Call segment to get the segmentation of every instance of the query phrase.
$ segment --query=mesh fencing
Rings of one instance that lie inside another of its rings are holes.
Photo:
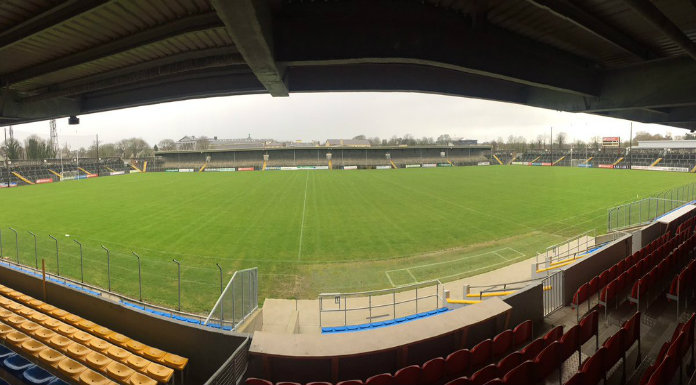
[[[632,202],[617,206],[608,210],[607,228],[610,232],[646,224],[677,208],[696,199],[696,184],[690,184],[681,186]]]
[[[253,312],[258,308],[258,269],[256,268],[242,270],[236,271],[222,292],[206,321],[205,324],[214,323],[234,329],[242,322]]]

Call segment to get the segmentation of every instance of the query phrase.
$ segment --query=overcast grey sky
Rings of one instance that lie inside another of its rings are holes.
[[[410,134],[415,137],[448,135],[484,141],[512,135],[520,135],[532,139],[541,134],[548,135],[550,126],[554,128],[554,134],[562,131],[567,133],[571,141],[576,138],[587,140],[594,136],[629,136],[629,122],[583,114],[573,114],[505,103],[438,95],[413,93],[321,93],[293,94],[285,98],[274,98],[268,95],[235,96],[181,101],[80,116],[81,125],[69,126],[66,119],[58,120],[60,143],[68,142],[73,146],[88,145],[97,132],[102,142],[112,142],[129,137],[141,137],[152,145],[166,138],[177,140],[185,135],[231,138],[246,137],[250,134],[254,138],[272,138],[280,140],[324,140],[328,138],[349,138],[361,134],[386,138],[396,135]],[[47,138],[49,130],[48,121],[14,126],[18,138],[35,133]],[[681,135],[686,131],[677,128],[634,123],[634,131]]]

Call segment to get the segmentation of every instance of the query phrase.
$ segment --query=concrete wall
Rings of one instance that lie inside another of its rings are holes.
[[[570,303],[574,294],[581,285],[587,282],[600,273],[632,253],[632,235],[627,235],[618,239],[601,250],[590,256],[584,258],[574,264],[566,266],[562,268],[563,273],[564,297],[564,302],[566,305]]]
[[[543,322],[544,316],[543,290],[541,282],[536,284],[527,286],[511,295],[504,297],[503,301],[512,307],[510,314],[509,323],[508,327],[511,328],[526,320],[532,320],[537,325]]]
[[[243,341],[245,336],[237,334],[224,333],[207,327],[198,327],[131,309],[110,300],[90,295],[47,281],[46,286],[47,297],[44,299],[41,279],[5,267],[0,265],[0,283],[87,319],[149,345],[187,357],[190,361],[186,373],[186,383],[191,384],[202,384],[207,380]]]

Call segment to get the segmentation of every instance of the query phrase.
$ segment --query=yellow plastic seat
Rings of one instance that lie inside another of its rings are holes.
[[[86,357],[86,356],[94,352],[89,348],[83,345],[76,343],[69,345],[66,349],[66,354],[83,363]]]
[[[11,317],[15,316],[16,314],[6,309],[0,309],[0,319],[5,320],[9,319]]]
[[[90,367],[98,369],[101,371],[105,370],[106,366],[114,361],[106,356],[100,353],[94,351],[85,357],[86,362]]]
[[[40,310],[46,313],[50,313],[50,311],[52,311],[56,309],[56,307],[52,305],[45,303],[44,304],[40,306]]]
[[[160,382],[165,383],[169,382],[174,372],[173,369],[164,366],[156,363],[151,363],[146,369],[145,371],[148,376]]]
[[[17,311],[17,314],[24,316],[26,318],[28,318],[32,315],[36,313],[37,312],[33,309],[29,307],[23,307]]]
[[[47,318],[40,322],[43,326],[50,329],[55,330],[63,323],[59,321],[49,317],[47,317]]]
[[[27,304],[34,298],[25,294],[23,294],[19,296],[18,295],[17,300],[22,303]]]
[[[16,331],[15,329],[8,325],[4,324],[0,324],[0,338],[2,338],[4,340],[9,333]]]
[[[0,297],[0,305],[7,305],[12,302],[11,300],[5,297],[1,296]]]
[[[95,323],[85,319],[83,319],[78,323],[78,327],[84,330],[88,330],[90,331],[97,326]]]
[[[80,331],[80,330],[70,325],[66,324],[61,324],[57,329],[56,331],[61,334],[70,337],[74,335],[76,333]]]
[[[152,347],[147,347],[141,351],[141,355],[145,358],[146,358],[152,361],[158,361],[165,356],[166,352],[163,351],[159,349]]]
[[[28,339],[22,343],[21,348],[24,352],[34,357],[38,357],[41,351],[49,348],[42,343],[36,340],[32,339]]]
[[[33,333],[34,337],[43,342],[46,343],[52,338],[56,335],[56,332],[47,328],[43,327],[38,329]]]
[[[16,312],[21,309],[25,307],[25,306],[19,303],[13,301],[5,307],[11,311]]]
[[[47,319],[50,318],[44,314],[39,312],[35,312],[35,313],[28,316],[28,318],[35,322],[41,323]]]
[[[102,338],[106,338],[110,335],[114,333],[113,331],[105,327],[101,326],[96,326],[96,327],[92,329],[92,333],[97,336]]]
[[[147,360],[137,355],[133,354],[127,358],[126,363],[128,366],[140,372],[145,372],[147,367],[150,365],[150,361]]]
[[[57,334],[51,338],[48,342],[49,345],[58,350],[62,352],[65,352],[68,346],[74,343],[70,338],[63,336],[59,334]]]
[[[16,347],[20,347],[23,342],[29,339],[30,339],[30,337],[23,333],[18,331],[15,331],[8,333],[5,338],[5,341],[10,345]]]
[[[130,378],[128,378],[127,384],[132,385],[156,385],[157,381],[150,378],[140,373],[135,372]]]
[[[127,349],[128,349],[134,352],[139,353],[143,351],[147,346],[135,340],[129,340],[126,344]]]
[[[135,373],[135,371],[127,366],[123,364],[116,361],[112,361],[111,363],[107,365],[106,370],[108,376],[118,381],[123,383]]]
[[[11,317],[6,320],[8,324],[16,328],[21,324],[27,321],[24,317],[17,315]]]
[[[43,301],[36,299],[30,299],[32,300],[28,301],[28,305],[36,309],[43,305],[44,303]]]
[[[184,369],[188,362],[188,359],[171,353],[166,353],[162,360],[160,360],[163,364],[171,368],[181,371]]]
[[[71,378],[76,381],[79,379],[81,373],[87,370],[87,367],[69,358],[66,358],[58,363],[57,368],[58,371],[65,376]]]
[[[62,309],[58,308],[55,309],[50,311],[49,314],[54,317],[58,318],[62,318],[69,314],[68,312]]]
[[[90,370],[88,370],[81,373],[79,377],[79,384],[84,385],[105,385],[112,384],[112,381],[102,375]]]
[[[107,350],[113,345],[106,341],[102,339],[97,338],[93,338],[93,339],[89,341],[88,346],[93,349],[102,353],[106,353]]]
[[[91,339],[92,340],[94,336],[86,332],[82,331],[76,331],[72,336],[73,339],[78,342],[82,344],[87,345]]]
[[[114,360],[124,363],[126,363],[128,358],[132,355],[130,352],[125,349],[119,347],[114,345],[112,345],[103,353]]]
[[[60,362],[67,358],[66,356],[59,352],[51,348],[47,348],[39,353],[39,360],[43,363],[54,368],[57,367]]]
[[[24,294],[15,290],[11,290],[6,294],[10,297],[14,299],[16,299],[23,295],[25,295]]]
[[[122,334],[118,333],[114,333],[107,336],[106,339],[115,344],[120,346],[125,347],[126,345],[130,340],[130,338]]]
[[[72,325],[77,325],[84,319],[72,313],[69,313],[60,319],[64,320],[63,321],[68,323]]]
[[[43,328],[42,326],[32,321],[28,320],[18,326],[19,329],[27,334],[32,335],[34,334],[37,329]]]

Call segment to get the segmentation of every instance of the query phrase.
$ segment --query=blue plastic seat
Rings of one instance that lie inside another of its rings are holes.
[[[49,385],[71,385],[66,382],[60,379],[60,378],[56,378],[50,382]],[[2,385],[1,383],[0,385]]]
[[[3,345],[0,345],[0,359],[4,359],[13,354],[15,354],[15,352],[8,348]]]
[[[9,385],[5,380],[1,379],[0,380],[0,385]]]
[[[15,354],[8,357],[3,361],[3,367],[12,374],[16,377],[21,377],[21,373],[26,370],[35,365],[23,357],[19,355]]]
[[[23,376],[27,383],[39,385],[48,384],[56,378],[56,377],[51,374],[38,366],[35,366],[28,369],[23,372]]]

